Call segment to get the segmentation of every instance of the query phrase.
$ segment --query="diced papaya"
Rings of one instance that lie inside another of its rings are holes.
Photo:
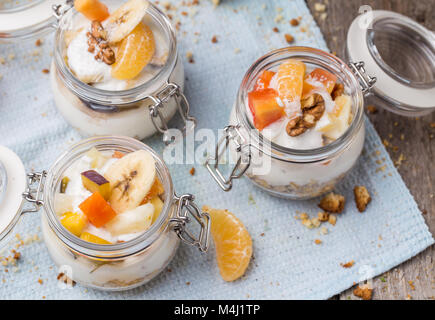
[[[107,6],[98,0],[75,0],[74,2],[74,6],[77,11],[81,13],[88,19],[92,21],[96,20],[100,22],[104,21],[104,20],[110,16]]]
[[[163,208],[164,203],[163,202],[158,196],[151,199],[150,202],[154,207],[154,212],[152,220],[152,224],[156,221],[160,214]]]
[[[113,158],[119,159],[125,156],[125,154],[121,152],[117,151],[114,151],[112,155],[112,159]]]
[[[69,231],[73,234],[79,238],[82,233],[83,229],[85,226],[87,222],[86,216],[82,214],[73,212],[66,212],[60,220],[62,225]]]
[[[109,198],[111,194],[111,187],[110,182],[97,172],[93,170],[89,170],[81,173],[82,183],[85,188],[89,191],[93,193],[98,192],[102,195],[105,200],[109,199]]]
[[[285,112],[284,108],[279,105],[277,101],[278,96],[277,92],[273,89],[267,89],[265,90],[257,91],[253,91],[248,94],[249,107],[253,115],[254,121],[254,126],[260,131],[274,122],[275,122],[285,116]]]
[[[115,217],[116,213],[106,200],[103,197],[99,192],[95,192],[89,197],[80,204],[79,207],[83,213],[87,216],[88,220],[97,228],[101,227]]]
[[[268,88],[273,77],[274,77],[275,73],[275,72],[267,70],[264,70],[257,80],[255,85],[254,87],[254,91],[263,90]]]
[[[92,234],[87,232],[83,232],[80,238],[85,241],[97,244],[111,244],[110,242],[106,240]]]
[[[326,90],[330,95],[333,90],[337,80],[337,76],[325,70],[320,68],[316,68],[306,77],[304,81],[303,92],[302,97],[307,95],[313,90],[321,86],[326,89]]]
[[[162,195],[164,192],[164,188],[160,180],[156,177],[154,182],[150,190],[143,200],[141,204],[144,204],[148,202],[153,198],[157,196]]]

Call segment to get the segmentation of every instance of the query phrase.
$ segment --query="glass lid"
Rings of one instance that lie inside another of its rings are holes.
[[[363,61],[368,74],[376,77],[377,81],[371,91],[372,96],[380,106],[399,114],[410,116],[416,116],[428,114],[435,110],[435,37],[434,33],[407,17],[390,11],[369,11],[354,20],[348,32],[347,41],[348,56],[351,62]]]
[[[21,208],[23,203],[23,199],[22,195],[26,188],[26,175],[24,166],[19,157],[12,151],[6,147],[0,146],[0,248],[6,244],[7,236],[11,234],[18,221],[21,214]]]
[[[6,1],[0,0],[0,40],[12,40],[33,37],[49,32],[56,22],[56,18],[54,16],[52,6],[60,4],[64,4],[68,0],[20,0]]]

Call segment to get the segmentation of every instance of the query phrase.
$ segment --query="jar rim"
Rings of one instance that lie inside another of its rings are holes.
[[[286,47],[272,51],[260,58],[249,68],[243,79],[238,92],[236,108],[236,115],[238,122],[248,129],[251,140],[257,145],[269,145],[271,150],[265,149],[261,149],[262,152],[275,159],[287,162],[315,162],[324,161],[332,158],[345,149],[352,143],[363,124],[364,116],[364,96],[359,82],[349,66],[346,63],[336,56],[319,49],[308,47],[297,46],[293,47]],[[269,140],[258,130],[254,127],[247,114],[247,110],[245,103],[248,91],[256,80],[259,73],[272,63],[285,60],[290,58],[301,59],[310,59],[313,61],[328,63],[331,67],[334,66],[337,71],[339,70],[350,82],[352,86],[353,95],[355,106],[355,110],[351,125],[341,137],[330,143],[319,148],[303,150],[284,147]]]
[[[106,259],[110,260],[123,258],[137,253],[142,251],[156,241],[162,232],[168,228],[171,210],[175,196],[172,180],[168,168],[163,160],[152,148],[138,140],[129,137],[119,136],[98,136],[85,139],[73,145],[60,155],[50,168],[47,175],[44,188],[44,213],[47,218],[50,227],[61,241],[72,250],[93,258]],[[146,150],[152,155],[156,163],[156,168],[165,190],[165,201],[161,212],[158,218],[145,232],[133,239],[125,242],[107,245],[96,244],[85,241],[75,236],[63,227],[54,209],[54,200],[56,192],[56,186],[58,186],[62,174],[70,163],[78,159],[92,147],[108,150],[115,150],[127,152],[132,152],[136,150]]]
[[[68,20],[72,19],[72,15],[79,14],[73,7],[63,16],[56,31],[55,37],[54,54],[54,61],[57,71],[67,88],[74,92],[80,98],[90,102],[98,104],[102,107],[107,106],[121,106],[137,102],[145,99],[156,90],[149,90],[156,83],[163,83],[167,82],[176,66],[178,54],[178,49],[175,31],[168,17],[156,6],[151,1],[147,10],[147,14],[161,26],[168,38],[169,46],[169,50],[166,62],[159,72],[150,79],[136,87],[124,90],[114,91],[96,88],[77,79],[66,64],[62,53],[63,43],[63,33],[64,29],[62,26],[68,24]]]

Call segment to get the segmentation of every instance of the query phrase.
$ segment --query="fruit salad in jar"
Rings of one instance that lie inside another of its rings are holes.
[[[315,197],[332,190],[351,168],[360,155],[364,140],[364,127],[358,131],[350,146],[337,146],[343,149],[338,155],[324,161],[313,160],[326,151],[328,147],[341,142],[334,143],[348,131],[354,119],[354,112],[358,108],[352,104],[354,100],[350,91],[339,79],[336,75],[323,68],[309,65],[298,59],[289,58],[282,61],[272,69],[261,70],[247,93],[243,108],[247,118],[253,128],[271,143],[272,155],[270,168],[266,174],[256,174],[249,168],[246,174],[256,185],[275,195],[293,199],[305,199]],[[235,109],[232,114],[230,123],[237,123]],[[298,156],[300,160],[291,160],[294,155]]]
[[[159,217],[164,206],[165,196],[165,189],[159,178],[155,161],[151,153],[145,150],[139,150],[125,154],[118,151],[102,151],[92,148],[69,166],[63,174],[59,190],[54,199],[54,209],[58,219],[65,230],[84,241],[82,248],[86,248],[89,244],[102,246],[127,243],[137,238],[150,229]],[[69,250],[50,229],[43,218],[43,231],[48,250],[57,266],[70,266],[72,270],[72,279],[87,286],[105,289],[123,289],[137,286],[150,280],[166,266],[174,255],[179,243],[177,236],[171,232],[162,232],[152,243],[138,253],[132,253],[123,258],[100,259]],[[118,249],[114,252],[122,252]]]
[[[65,119],[83,136],[108,135],[122,135],[136,138],[141,140],[159,131],[164,131],[167,125],[178,109],[180,96],[185,99],[182,92],[184,87],[184,69],[178,54],[175,33],[167,17],[154,5],[145,0],[116,1],[112,0],[74,0],[74,8],[65,13],[60,22],[60,26],[56,32],[56,41],[50,79],[56,105]],[[152,113],[150,107],[155,106],[157,101],[161,102]],[[185,118],[189,118],[187,109]]]

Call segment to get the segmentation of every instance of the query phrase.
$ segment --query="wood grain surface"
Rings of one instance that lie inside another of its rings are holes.
[[[381,138],[389,143],[387,149],[393,161],[398,161],[401,157],[405,159],[398,168],[402,177],[418,204],[424,215],[425,220],[431,232],[435,235],[435,126],[435,112],[428,116],[417,118],[408,118],[396,115],[378,108],[378,113],[368,115]],[[435,29],[435,0],[421,0],[417,1],[405,0],[337,0],[322,1],[316,0],[307,0],[307,4],[320,27],[331,51],[336,52],[338,56],[344,58],[345,42],[347,31],[352,21],[358,14],[358,9],[363,5],[369,5],[374,9],[390,10],[410,17],[432,31]],[[433,246],[412,259],[372,281],[374,290],[372,299],[435,299],[435,248]],[[359,299],[352,294],[353,288],[334,298],[338,299]],[[326,17],[316,10],[316,3],[326,4]]]

